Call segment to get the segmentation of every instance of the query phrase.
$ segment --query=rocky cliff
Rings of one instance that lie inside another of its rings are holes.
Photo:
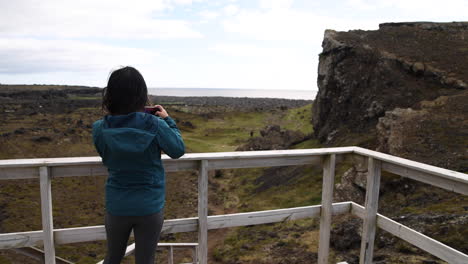
[[[452,169],[468,171],[468,163],[466,150],[468,134],[468,22],[441,23],[417,22],[415,23],[386,23],[380,25],[379,30],[339,32],[327,29],[323,42],[323,51],[320,55],[318,74],[318,82],[319,90],[313,108],[313,120],[315,135],[323,142],[333,145],[354,143],[374,149]],[[362,141],[353,141],[348,138],[358,136]]]
[[[323,50],[319,58],[318,81],[319,91],[313,106],[313,122],[315,136],[326,145],[358,145],[409,159],[468,173],[468,22],[439,23],[417,22],[413,23],[386,23],[380,25],[379,30],[339,32],[327,29],[323,42]],[[380,191],[379,212],[418,230],[463,252],[467,252],[468,245],[466,241],[468,222],[466,218],[468,199],[464,196],[449,192],[421,183],[383,173]],[[404,255],[422,256],[423,252],[410,247],[389,236],[382,234],[377,237],[377,249],[375,255],[384,263],[439,263],[437,259],[427,255],[419,259],[402,259]],[[335,201],[353,200],[360,203],[364,203],[367,168],[352,167],[343,174],[335,189]],[[348,263],[355,263],[359,246],[359,235],[339,228],[332,232],[332,241],[345,241],[340,244],[335,243],[331,246],[342,252],[345,247]],[[348,229],[359,230],[361,224],[355,219],[346,219]]]

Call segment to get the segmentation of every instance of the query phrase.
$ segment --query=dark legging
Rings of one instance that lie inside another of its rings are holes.
[[[105,224],[107,239],[107,253],[103,264],[119,264],[124,256],[130,234],[133,228],[135,240],[135,258],[136,264],[153,264],[155,259],[155,254],[157,245],[164,220],[164,213],[162,209],[160,212],[144,216],[116,216],[106,213],[105,220]]]

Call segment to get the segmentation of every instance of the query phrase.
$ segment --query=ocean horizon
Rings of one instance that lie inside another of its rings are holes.
[[[244,89],[222,88],[148,88],[149,94],[156,96],[188,96],[211,97],[215,96],[228,97],[237,97],[260,98],[278,98],[285,99],[308,100],[314,100],[317,91],[293,90],[276,90],[254,89]]]

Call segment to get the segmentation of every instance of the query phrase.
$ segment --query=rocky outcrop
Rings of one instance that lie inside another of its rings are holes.
[[[334,200],[342,202],[347,201],[353,201],[357,203],[363,204],[364,202],[366,187],[367,168],[358,168],[358,166],[353,166],[344,173],[341,178],[341,181],[335,185]]]
[[[281,129],[280,125],[273,125],[271,126],[267,126],[260,131],[260,136],[254,137],[249,138],[247,142],[236,149],[236,151],[268,150],[287,149],[291,146],[303,141],[308,138],[302,133],[298,131],[294,131],[286,129]]]
[[[0,84],[0,117],[5,114],[20,115],[35,115],[39,113],[69,113],[72,109],[76,109],[84,107],[96,107],[101,105],[101,89],[94,87],[77,86],[55,85],[4,85]]]
[[[315,135],[323,142],[331,144],[340,144],[346,136],[357,134],[369,133],[375,138],[377,133],[375,128],[380,118],[396,108],[420,110],[421,106],[420,102],[434,100],[441,96],[449,97],[464,92],[468,87],[468,23],[456,22],[458,23],[393,23],[381,24],[378,31],[365,31],[359,30],[346,32],[326,31],[319,63],[318,76],[319,91],[313,106],[313,120]],[[365,147],[377,147],[378,141],[374,140],[374,145]],[[391,151],[391,147],[381,147]],[[466,105],[462,108],[466,112]]]
[[[391,111],[386,112],[385,116],[379,119],[377,126],[379,145],[377,150],[398,155],[404,157],[441,167],[448,168],[459,171],[468,171],[468,90],[453,96],[442,96],[432,101],[424,101],[420,103],[420,109],[404,108],[397,108]]]
[[[468,172],[468,23],[393,23],[381,24],[379,30],[339,32],[326,30],[319,62],[318,77],[319,91],[313,106],[313,118],[314,132],[320,141],[329,145],[358,145],[406,158],[458,171]],[[468,243],[459,237],[466,237],[466,207],[457,205],[467,203],[460,195],[383,172],[380,190],[379,212],[430,236],[459,250],[466,251]],[[367,169],[354,166],[345,172],[335,186],[334,201],[353,201],[363,204],[365,197]],[[374,261],[378,257],[385,263],[394,263],[394,256],[408,256],[407,263],[439,263],[429,256],[416,260],[411,257],[423,253],[409,248],[390,236],[381,233],[376,240],[377,246]],[[332,247],[341,252],[350,263],[355,262],[359,246],[355,239],[359,235],[352,232],[360,227],[359,222],[353,219],[342,219],[340,227],[332,232],[332,237],[339,238],[344,243],[332,243]],[[341,226],[352,226],[345,230]]]

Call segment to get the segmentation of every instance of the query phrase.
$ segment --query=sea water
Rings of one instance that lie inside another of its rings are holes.
[[[149,94],[159,96],[157,95],[166,96],[200,96],[205,97],[210,96],[233,97],[265,98],[276,98],[293,99],[314,100],[317,91],[312,90],[307,91],[305,90],[277,90],[255,89],[238,89],[204,88],[149,88]]]

